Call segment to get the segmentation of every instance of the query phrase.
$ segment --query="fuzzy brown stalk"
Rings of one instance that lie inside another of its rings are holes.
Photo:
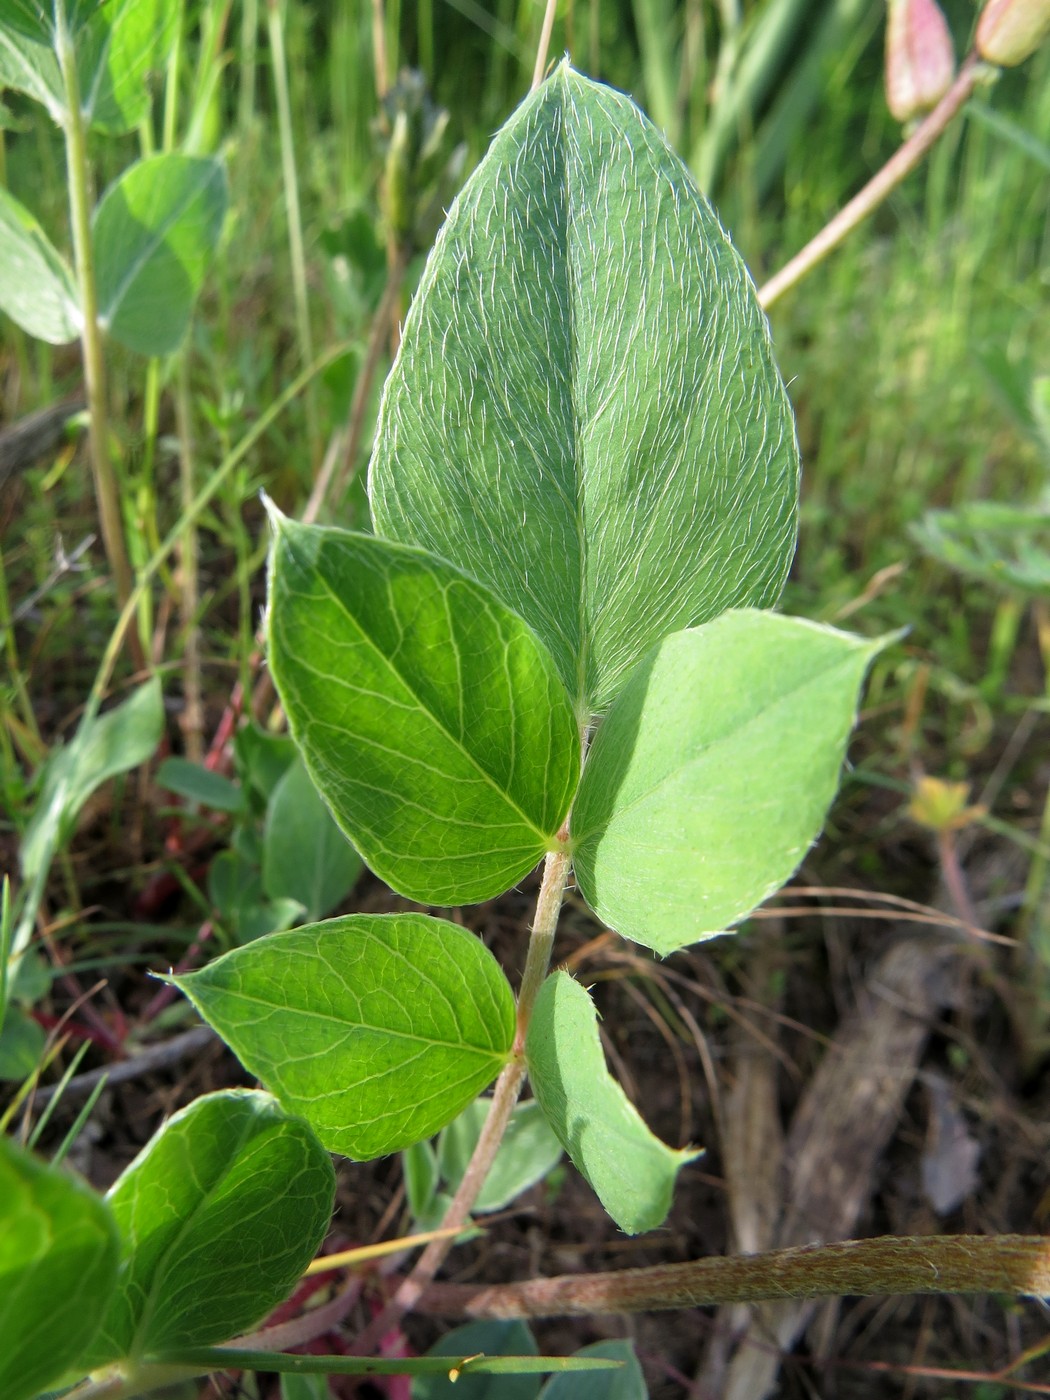
[[[714,1257],[683,1263],[587,1275],[568,1275],[495,1286],[432,1284],[417,1302],[418,1312],[445,1317],[497,1319],[573,1316],[648,1311],[787,1298],[916,1294],[958,1294],[995,1293],[1013,1296],[1050,1297],[1050,1237],[1005,1235],[997,1236],[888,1237],[785,1249],[749,1256]]]

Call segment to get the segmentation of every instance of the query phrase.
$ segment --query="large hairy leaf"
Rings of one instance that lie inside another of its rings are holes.
[[[384,396],[369,480],[376,531],[429,548],[488,584],[533,626],[549,648],[581,718],[608,707],[636,659],[664,634],[740,605],[768,606],[778,597],[795,545],[798,460],[791,411],[772,357],[767,328],[743,264],[686,169],[657,130],[625,96],[585,79],[565,64],[506,123],[454,206],[429,259]]]

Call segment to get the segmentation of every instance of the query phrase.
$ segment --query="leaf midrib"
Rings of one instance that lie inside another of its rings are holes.
[[[381,649],[350,610],[348,606],[335,592],[324,575],[318,569],[314,574],[332,602],[344,615],[362,640],[385,667],[400,683],[438,731],[447,739],[451,746],[462,754],[486,783],[538,838],[541,849],[545,849],[553,834],[543,830],[526,814],[508,792],[497,783],[459,738],[452,734],[446,725],[428,706],[394,663]],[[463,580],[468,586],[477,587],[464,575]],[[545,764],[545,786],[548,775]]]
[[[307,1008],[267,1001],[260,997],[229,988],[216,988],[223,1000],[234,999],[275,1012],[289,1014],[323,1022],[330,1022],[348,1030],[370,1031],[402,1041],[496,1059],[505,1058],[505,1052],[490,1048],[486,1049],[461,1041],[448,1041],[432,1036],[426,1036],[359,1021],[355,1021]],[[286,1063],[289,1057],[285,1057],[280,1063]]]

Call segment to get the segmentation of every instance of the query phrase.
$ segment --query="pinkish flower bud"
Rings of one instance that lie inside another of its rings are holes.
[[[990,63],[1004,67],[1016,66],[1026,60],[1050,34],[1050,0],[988,0],[978,22],[975,45],[979,56]]]
[[[889,0],[886,47],[885,75],[887,102],[892,115],[902,123],[933,108],[949,88],[955,72],[955,55],[951,36],[945,17],[935,0]]]

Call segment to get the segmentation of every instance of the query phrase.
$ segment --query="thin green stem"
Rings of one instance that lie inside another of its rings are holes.
[[[293,291],[300,354],[304,364],[309,364],[313,357],[307,290],[306,266],[286,55],[284,41],[284,10],[280,0],[268,0],[268,30],[277,107]],[[320,457],[320,435],[315,396],[311,386],[305,395],[305,404],[311,465],[315,466]]]
[[[254,123],[258,26],[258,0],[243,0],[242,8],[241,29],[240,85],[238,105],[238,126],[241,139],[245,137]]]
[[[183,661],[183,691],[184,707],[180,722],[184,738],[186,755],[191,762],[200,763],[204,758],[202,682],[201,676],[200,635],[198,620],[199,594],[199,540],[196,516],[191,513],[195,490],[195,459],[188,354],[184,351],[178,359],[175,405],[179,447],[181,511],[184,522],[179,548],[180,608],[184,642]]]
[[[64,131],[74,257],[83,323],[81,337],[89,418],[89,439],[93,478],[103,540],[121,606],[125,605],[132,592],[133,578],[125,547],[118,489],[109,447],[105,368],[100,328],[91,224],[91,184],[87,152],[87,133],[82,110],[74,44],[66,21],[65,0],[57,0],[55,43],[63,80],[66,109]],[[145,666],[145,656],[137,633],[132,632],[129,639],[137,665]]]
[[[864,187],[816,236],[758,291],[759,304],[766,310],[805,276],[846,238],[850,232],[875,210],[921,161],[968,100],[986,70],[975,54],[970,54],[963,63],[949,91],[890,159]]]

